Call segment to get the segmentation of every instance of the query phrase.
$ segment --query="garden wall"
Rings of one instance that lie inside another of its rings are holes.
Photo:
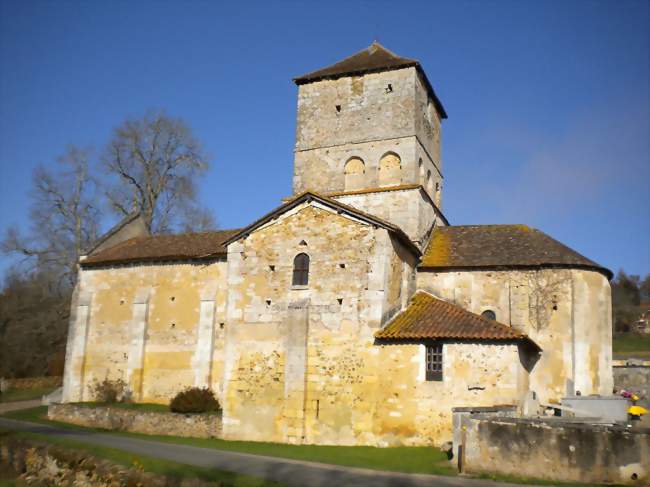
[[[142,433],[146,434],[204,438],[220,438],[222,434],[222,419],[220,414],[211,413],[201,414],[183,414],[168,412],[155,412],[124,409],[107,406],[93,407],[87,405],[69,404],[53,404],[48,407],[48,418],[52,420],[61,421],[86,427]]]
[[[462,447],[459,461],[463,472],[472,473],[487,472],[560,481],[594,483],[609,483],[639,485],[647,485],[650,480],[650,429],[571,422],[557,418],[536,418],[532,419],[499,417],[479,414],[463,418],[461,436]]]

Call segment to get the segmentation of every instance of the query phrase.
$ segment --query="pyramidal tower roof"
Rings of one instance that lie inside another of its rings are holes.
[[[436,95],[427,77],[418,60],[402,57],[394,53],[375,41],[368,47],[334,64],[298,77],[294,78],[294,82],[298,85],[314,82],[326,79],[336,79],[349,76],[356,76],[368,73],[394,70],[415,67],[421,75],[425,85],[442,119],[448,117],[440,101]]]

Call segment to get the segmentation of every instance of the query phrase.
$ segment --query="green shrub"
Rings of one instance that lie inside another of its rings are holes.
[[[113,380],[105,379],[101,382],[95,381],[91,388],[91,392],[96,402],[111,404],[119,402],[128,402],[130,395],[127,385],[122,379]]]
[[[221,407],[212,390],[208,388],[191,387],[180,392],[174,397],[170,403],[170,408],[172,412],[183,413],[202,413],[207,412],[220,411]]]

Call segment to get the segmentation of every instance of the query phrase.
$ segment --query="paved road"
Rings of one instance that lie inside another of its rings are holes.
[[[430,487],[435,486],[498,487],[515,487],[515,484],[500,483],[484,480],[428,475],[391,473],[357,468],[352,468],[232,452],[144,440],[102,433],[72,430],[28,422],[0,418],[0,427],[3,428],[44,434],[107,447],[200,467],[219,469],[271,480],[297,487],[336,487],[340,486],[353,487],[365,486],[382,487]]]
[[[14,402],[0,403],[0,414],[16,410],[27,409],[37,407],[42,404],[40,397],[39,399],[30,400],[26,401],[18,401]]]

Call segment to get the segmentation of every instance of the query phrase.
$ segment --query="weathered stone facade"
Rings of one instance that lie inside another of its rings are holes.
[[[224,438],[318,444],[417,445],[438,444],[450,439],[452,407],[518,405],[531,389],[546,401],[557,401],[571,387],[585,394],[611,391],[610,285],[595,262],[577,266],[580,256],[522,267],[439,269],[423,266],[423,253],[430,253],[433,237],[449,226],[441,212],[442,168],[440,153],[440,122],[447,116],[419,64],[374,46],[334,67],[300,78],[294,174],[294,196],[278,208],[242,230],[215,233],[215,243],[206,246],[206,235],[186,235],[167,242],[175,248],[165,253],[162,237],[145,236],[95,251],[83,259],[72,311],[65,372],[64,402],[91,401],[92,383],[106,378],[127,380],[136,401],[164,403],[188,385],[211,386],[223,406]],[[413,307],[413,296],[419,288],[448,302],[456,321],[441,312],[426,333],[383,340],[376,335]],[[120,232],[134,232],[133,221],[110,236],[120,243]],[[489,309],[496,313],[496,321],[474,315]]]
[[[527,419],[507,417],[497,417],[487,414],[477,414],[464,417],[461,425],[462,447],[459,461],[465,473],[483,473],[487,472],[520,477],[529,477],[566,482],[571,481],[589,484],[604,484],[647,485],[650,480],[650,428],[629,428],[619,425],[600,425],[579,423],[552,418]]]
[[[609,281],[599,272],[573,269],[545,269],[539,270],[418,272],[417,286],[477,314],[490,310],[496,314],[496,319],[525,333],[541,347],[542,351],[530,375],[530,388],[537,392],[542,402],[558,403],[561,398],[579,391],[584,395],[594,394],[609,395],[613,390],[611,335],[611,302]]]

